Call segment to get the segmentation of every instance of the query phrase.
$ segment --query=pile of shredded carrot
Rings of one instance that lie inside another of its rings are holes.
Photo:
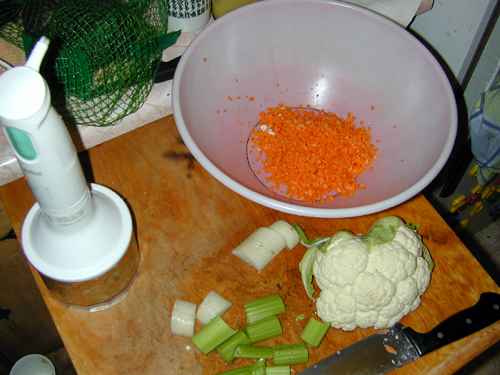
[[[286,196],[311,203],[318,201],[322,202],[333,200],[335,194],[344,197],[351,197],[357,189],[362,189],[366,186],[357,183],[357,177],[366,170],[368,165],[375,161],[378,149],[371,143],[372,138],[366,128],[354,126],[355,118],[350,112],[345,120],[330,112],[317,111],[302,107],[294,109],[279,103],[276,108],[268,108],[268,112],[261,112],[259,126],[250,133],[251,140],[258,149],[256,160],[262,163],[264,172],[269,176],[264,180],[274,186],[270,189],[277,191],[286,187]]]

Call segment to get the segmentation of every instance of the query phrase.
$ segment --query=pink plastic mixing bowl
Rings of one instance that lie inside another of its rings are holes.
[[[399,204],[419,193],[436,177],[449,157],[455,138],[457,126],[456,105],[451,87],[441,67],[427,49],[401,26],[369,10],[340,2],[315,0],[270,0],[255,3],[236,10],[216,20],[203,30],[187,48],[177,68],[173,83],[173,111],[180,134],[193,155],[213,176],[232,190],[253,201],[280,211],[303,216],[333,218],[359,216],[384,210]],[[250,130],[257,124],[260,112],[281,103],[293,107],[308,104],[315,108],[333,112],[343,118],[350,112],[366,127],[371,127],[371,134],[379,152],[372,171],[367,171],[357,179],[368,188],[356,192],[352,198],[337,197],[331,202],[310,204],[275,194],[260,182],[249,165],[246,147]]]

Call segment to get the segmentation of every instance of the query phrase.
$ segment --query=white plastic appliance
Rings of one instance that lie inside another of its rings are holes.
[[[41,274],[55,282],[78,284],[78,292],[85,291],[85,282],[96,281],[106,283],[106,273],[116,267],[124,257],[134,241],[131,213],[126,205],[118,195],[106,187],[86,182],[75,148],[65,124],[52,106],[49,86],[38,71],[50,41],[43,36],[36,44],[25,65],[9,69],[0,76],[0,124],[21,165],[29,185],[37,201],[29,212],[23,224],[21,240],[27,259]],[[105,308],[118,301],[132,283],[132,279],[124,282],[126,288],[121,290],[101,290],[97,301],[86,295],[85,299],[90,306],[81,307],[88,310]],[[66,301],[62,298],[70,306],[76,303]]]

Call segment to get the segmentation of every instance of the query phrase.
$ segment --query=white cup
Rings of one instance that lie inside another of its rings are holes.
[[[211,17],[211,0],[168,0],[168,30],[175,31],[180,30],[183,32],[192,32],[200,29],[207,25]]]
[[[51,361],[47,358],[41,355],[36,354],[32,354],[23,357],[17,361],[11,370],[9,375],[56,375],[55,369]]]

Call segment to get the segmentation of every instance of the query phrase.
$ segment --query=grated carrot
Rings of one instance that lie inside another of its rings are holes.
[[[355,118],[350,112],[345,120],[330,112],[307,110],[302,107],[295,109],[280,104],[275,108],[268,108],[268,112],[261,112],[259,126],[251,132],[251,139],[255,147],[259,148],[257,160],[262,162],[263,169],[268,175],[265,181],[273,185],[272,190],[277,191],[285,187],[288,197],[312,203],[316,201],[329,201],[333,199],[332,192],[345,198],[353,195],[357,189],[365,188],[363,184],[358,185],[357,177],[366,170],[368,165],[374,162],[378,149],[373,146],[371,136],[365,127],[356,127],[354,123]]]

